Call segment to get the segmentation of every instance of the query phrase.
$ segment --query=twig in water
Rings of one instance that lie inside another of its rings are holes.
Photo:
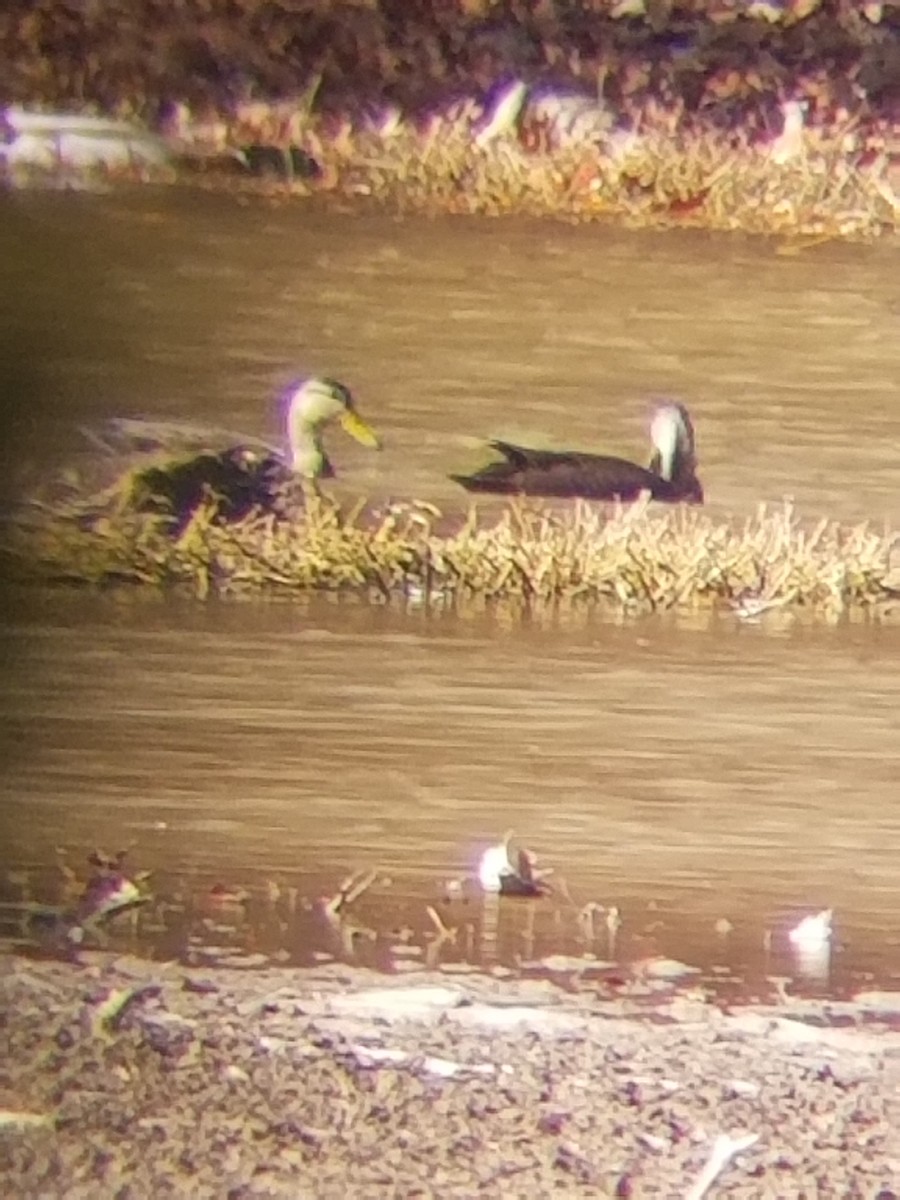
[[[343,881],[335,895],[325,901],[324,908],[326,915],[332,918],[338,917],[346,907],[350,905],[374,884],[379,874],[375,869],[351,874]]]

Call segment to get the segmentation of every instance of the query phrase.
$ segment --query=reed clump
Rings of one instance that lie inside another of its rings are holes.
[[[449,128],[436,138],[404,127],[388,141],[377,141],[370,133],[349,133],[337,147],[314,138],[331,189],[344,198],[364,196],[401,211],[495,216],[514,213],[582,221],[613,219],[638,228],[690,227],[822,240],[872,238],[895,231],[900,221],[900,194],[882,162],[861,166],[845,153],[838,141],[816,136],[789,161],[778,164],[763,148],[734,148],[725,137],[701,132],[678,137],[649,132],[625,150],[611,154],[590,146],[568,146],[531,151],[511,136],[480,148],[466,131]]]
[[[21,580],[104,586],[127,584],[186,590],[199,597],[348,589],[384,599],[403,594],[448,602],[469,597],[532,602],[598,602],[625,614],[729,604],[752,612],[780,606],[804,606],[833,616],[854,607],[870,607],[900,595],[893,556],[900,552],[900,535],[865,524],[847,526],[825,519],[813,525],[801,520],[790,505],[760,508],[747,520],[720,520],[696,508],[658,508],[643,500],[628,506],[593,506],[581,501],[560,511],[532,501],[511,503],[498,515],[486,516],[473,507],[465,517],[451,517],[424,503],[394,506],[387,514],[374,514],[362,504],[347,512],[329,500],[314,497],[292,517],[257,511],[236,522],[225,522],[213,496],[177,520],[157,513],[137,512],[123,500],[133,482],[126,479],[121,493],[107,493],[103,511],[70,501],[30,509],[6,525],[1,540],[8,573]]]

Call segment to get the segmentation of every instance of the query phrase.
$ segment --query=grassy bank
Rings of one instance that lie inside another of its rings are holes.
[[[593,507],[583,502],[562,511],[531,502],[510,504],[499,516],[486,517],[473,508],[465,518],[451,518],[424,504],[397,506],[390,515],[374,518],[362,505],[345,513],[329,501],[315,500],[293,520],[257,514],[231,525],[218,521],[214,506],[200,506],[174,533],[166,519],[115,506],[86,516],[84,506],[45,508],[7,527],[2,542],[8,571],[17,579],[99,586],[122,584],[185,590],[199,597],[351,589],[381,598],[403,595],[444,602],[463,597],[540,602],[596,602],[623,613],[730,604],[749,615],[773,606],[802,605],[832,617],[848,609],[877,605],[897,594],[890,558],[899,536],[864,525],[847,527],[831,521],[803,522],[790,506],[760,510],[749,520],[716,520],[695,508],[661,509],[639,502],[629,507]]]
[[[743,5],[726,0],[672,3],[613,0],[529,5],[507,2],[393,4],[385,0],[339,5],[323,0],[287,5],[209,0],[199,18],[189,7],[109,0],[77,8],[41,1],[0,15],[0,59],[8,99],[24,105],[135,117],[164,133],[178,163],[209,186],[260,189],[281,201],[312,193],[341,202],[376,202],[394,211],[496,214],[513,212],[649,226],[683,225],[820,239],[877,237],[900,227],[900,48],[896,6],[829,3],[819,0]],[[520,81],[524,94],[513,104],[509,81]],[[16,180],[33,180],[26,168]]]
[[[315,180],[260,181],[231,179],[232,186],[264,187],[270,198],[285,200],[299,193],[373,202],[396,212],[496,216],[515,214],[579,221],[612,221],[636,228],[698,228],[810,239],[813,243],[835,239],[873,239],[900,229],[900,180],[884,156],[871,159],[848,156],[839,133],[821,129],[801,137],[795,152],[783,162],[773,160],[768,149],[736,143],[732,136],[710,129],[679,130],[647,126],[639,136],[617,138],[607,146],[548,143],[535,151],[523,145],[515,128],[486,145],[478,145],[467,126],[447,120],[426,132],[404,121],[386,139],[369,129],[347,129],[341,141],[330,140],[323,120],[310,116],[303,141],[312,148],[322,174]],[[206,182],[221,183],[213,172]]]

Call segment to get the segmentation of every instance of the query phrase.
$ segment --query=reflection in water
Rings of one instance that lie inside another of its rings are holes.
[[[306,604],[195,605],[149,598],[89,599],[12,597],[2,633],[8,672],[0,725],[4,840],[11,863],[44,865],[54,845],[132,847],[137,862],[195,901],[218,885],[246,886],[256,905],[268,886],[298,897],[297,915],[354,869],[375,869],[381,882],[351,907],[372,941],[409,925],[422,948],[436,927],[426,908],[445,913],[449,880],[475,871],[480,851],[508,827],[553,870],[554,898],[535,904],[528,936],[517,901],[502,901],[495,954],[504,963],[561,951],[605,953],[605,926],[588,946],[577,916],[590,903],[622,912],[617,951],[626,962],[650,953],[735,965],[760,964],[764,931],[773,928],[773,953],[788,955],[786,932],[805,912],[835,908],[836,973],[874,970],[883,979],[895,968],[896,759],[894,728],[900,690],[898,627],[863,624],[824,629],[794,621],[776,637],[727,617],[708,617],[705,629],[680,628],[663,620],[616,626],[590,617],[505,626],[497,616],[408,613],[320,599]],[[480,917],[445,953],[486,958]]]
[[[514,899],[479,890],[470,877],[443,882],[421,881],[419,892],[396,888],[394,880],[373,869],[353,873],[331,894],[315,895],[269,877],[232,887],[159,869],[150,888],[148,874],[92,875],[78,882],[61,851],[57,870],[8,871],[0,888],[0,945],[9,949],[71,959],[98,947],[198,965],[248,968],[275,965],[311,966],[331,960],[393,974],[421,971],[501,970],[571,982],[592,981],[615,993],[633,984],[669,987],[697,983],[720,996],[781,995],[781,982],[791,980],[794,991],[852,994],[869,969],[864,941],[832,978],[830,928],[824,935],[796,937],[805,927],[831,917],[830,911],[805,917],[793,930],[754,929],[752,921],[738,931],[722,918],[715,931],[694,929],[690,915],[679,912],[676,925],[659,917],[654,906],[631,910],[627,947],[619,948],[620,911],[592,901],[577,907],[564,880],[535,897]],[[688,964],[665,956],[666,942],[692,951]],[[872,970],[876,979],[885,969],[876,954]],[[312,876],[299,877],[307,889],[315,888]],[[93,851],[89,863],[105,857]]]

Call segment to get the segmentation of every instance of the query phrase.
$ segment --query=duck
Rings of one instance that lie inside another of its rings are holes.
[[[686,407],[676,401],[665,401],[655,407],[650,426],[652,452],[648,468],[619,457],[576,451],[556,451],[525,448],[506,441],[493,440],[488,443],[502,458],[469,475],[451,474],[450,478],[471,492],[601,500],[633,500],[646,491],[657,501],[703,504],[704,493],[696,472],[697,467],[693,423]]]
[[[283,397],[286,450],[275,449],[264,442],[210,431],[189,424],[144,422],[126,419],[112,422],[103,437],[93,437],[109,448],[128,448],[143,455],[151,453],[156,461],[133,470],[129,497],[132,508],[171,516],[183,524],[203,501],[214,496],[219,520],[237,521],[255,510],[285,514],[298,482],[306,498],[318,493],[318,481],[335,476],[335,470],[323,446],[322,435],[327,427],[337,421],[350,436],[369,448],[378,449],[382,445],[376,433],[358,413],[352,392],[345,384],[328,377],[314,376],[293,383]],[[221,449],[213,448],[213,443],[229,442]]]
[[[322,446],[321,436],[324,429],[335,420],[356,441],[370,449],[380,449],[381,443],[376,433],[358,413],[353,395],[347,386],[331,378],[314,377],[301,382],[288,392],[286,422],[290,469],[295,475],[308,480],[334,477],[335,471]]]

